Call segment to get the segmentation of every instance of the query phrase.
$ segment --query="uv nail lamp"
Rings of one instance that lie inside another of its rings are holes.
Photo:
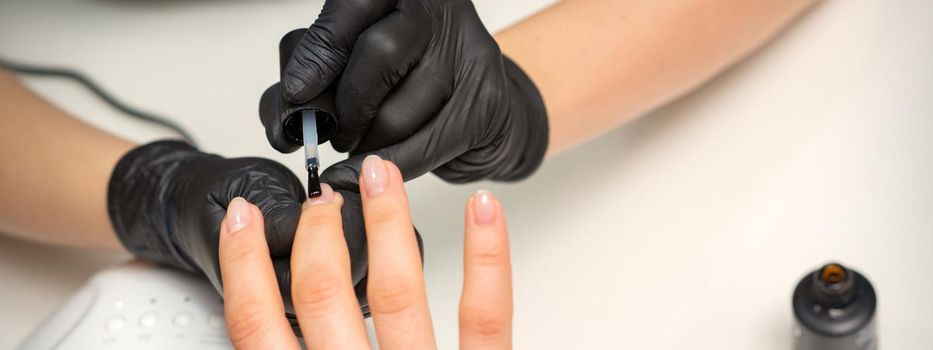
[[[233,348],[226,333],[222,301],[212,286],[205,280],[197,276],[140,262],[131,262],[98,272],[88,283],[55,312],[18,347],[23,350],[46,349],[227,349]]]

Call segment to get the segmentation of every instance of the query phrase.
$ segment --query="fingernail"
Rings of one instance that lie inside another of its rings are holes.
[[[229,233],[235,233],[248,225],[251,220],[251,213],[248,202],[244,199],[240,197],[236,197],[228,205],[226,217],[226,223]]]
[[[473,194],[473,210],[474,222],[479,225],[488,225],[492,224],[496,221],[498,213],[497,214],[498,209],[496,203],[495,198],[491,192],[487,190],[479,190]]]
[[[365,184],[366,190],[368,196],[374,196],[383,193],[388,185],[388,174],[384,163],[380,157],[375,155],[369,155],[364,160],[362,168],[363,176],[363,180]]]
[[[333,189],[327,183],[321,183],[321,195],[317,197],[308,199],[305,203],[305,206],[310,206],[326,204],[331,203],[335,198]]]

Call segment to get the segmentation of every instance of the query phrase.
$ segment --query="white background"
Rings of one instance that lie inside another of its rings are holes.
[[[878,289],[880,337],[883,349],[933,349],[933,39],[933,1],[834,0],[823,3],[770,45],[696,92],[636,122],[549,161],[533,179],[515,185],[482,183],[455,187],[428,175],[409,184],[415,221],[425,239],[427,285],[440,348],[457,347],[457,302],[460,292],[463,203],[471,191],[488,186],[504,201],[512,232],[515,296],[515,348],[789,349],[791,342],[790,294],[801,275],[834,258],[866,273]],[[316,16],[322,1],[1,0],[0,5],[0,56],[19,60],[78,68],[131,104],[171,117],[193,131],[205,150],[228,156],[260,156],[276,159],[302,174],[301,155],[279,155],[267,145],[256,114],[260,92],[277,79],[277,41],[287,30],[308,25]],[[97,269],[127,257],[123,255],[45,247],[0,238],[0,348],[11,348]],[[25,79],[28,85],[75,115],[121,135],[143,142],[171,134],[118,114],[75,84],[49,79]],[[477,7],[490,30],[498,30],[549,4],[546,0],[479,1]],[[326,145],[322,154],[325,165],[342,157]]]

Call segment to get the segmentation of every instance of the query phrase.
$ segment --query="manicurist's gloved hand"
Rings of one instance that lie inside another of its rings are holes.
[[[140,258],[190,271],[203,273],[219,291],[223,292],[218,255],[218,246],[221,224],[231,200],[241,196],[256,205],[264,218],[264,226],[270,257],[275,263],[275,275],[284,293],[287,312],[294,314],[288,293],[290,283],[289,258],[305,192],[302,185],[292,172],[278,163],[263,158],[244,158],[228,159],[198,151],[186,143],[175,141],[160,141],[140,146],[124,155],[112,172],[108,193],[108,205],[111,221],[123,245],[132,253]],[[353,267],[352,279],[355,286],[366,276],[365,238],[360,218],[348,221],[344,229]],[[349,215],[361,215],[359,208],[348,207]]]
[[[497,44],[481,22],[470,0],[373,0],[359,1],[327,0],[317,20],[304,34],[282,73],[280,95],[266,94],[263,99],[283,99],[292,104],[303,104],[330,89],[336,93],[336,131],[330,140],[335,149],[356,155],[374,153],[397,164],[407,180],[431,171],[449,182],[465,182],[486,179],[509,181],[521,179],[531,174],[541,163],[548,144],[548,122],[543,102],[535,86],[522,70],[500,52]],[[286,138],[287,115],[261,110],[269,141],[281,152],[296,150],[300,144]],[[363,157],[357,156],[331,168],[322,176],[335,187],[353,187]],[[264,105],[278,105],[265,100]]]

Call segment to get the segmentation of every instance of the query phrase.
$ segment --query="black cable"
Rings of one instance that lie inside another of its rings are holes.
[[[70,79],[76,81],[90,90],[97,96],[116,109],[127,115],[172,129],[193,146],[197,147],[197,144],[192,136],[188,131],[178,124],[163,117],[148,113],[129,106],[118,100],[96,83],[77,71],[60,68],[33,66],[12,62],[0,57],[0,66],[6,69],[17,73],[29,75],[57,77]]]

